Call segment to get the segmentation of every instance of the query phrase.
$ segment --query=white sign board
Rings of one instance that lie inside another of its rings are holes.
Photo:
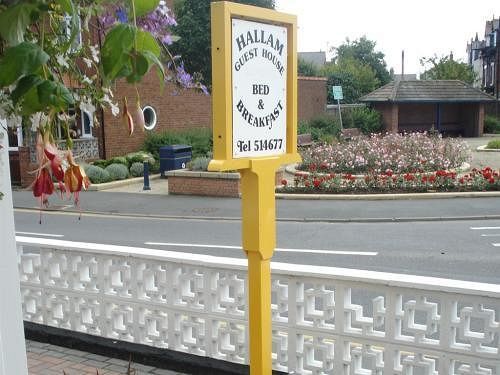
[[[232,23],[232,106],[233,158],[240,158],[270,156],[284,154],[286,150],[286,122],[287,44],[287,28],[279,26],[243,20],[234,18]]]
[[[332,89],[333,95],[335,100],[343,100],[343,95],[342,86],[333,86]]]

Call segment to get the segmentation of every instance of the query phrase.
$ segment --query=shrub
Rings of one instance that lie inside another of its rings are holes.
[[[144,175],[144,166],[143,162],[136,162],[132,164],[130,168],[130,172],[131,176],[136,177],[140,177]]]
[[[311,127],[310,127],[308,122],[306,121],[301,121],[298,123],[297,132],[299,134],[307,134],[311,133]]]
[[[150,163],[148,164],[153,164],[154,162],[154,157],[149,153],[144,151],[140,151],[138,152],[130,153],[125,156],[126,159],[128,164],[129,168],[135,163],[141,163],[141,164],[146,161]]]
[[[113,180],[122,180],[128,178],[129,174],[127,166],[123,164],[117,163],[116,163],[108,165],[105,170],[108,172]]]
[[[484,132],[487,133],[500,134],[500,119],[497,118],[493,116],[487,116],[485,117],[484,124]]]
[[[191,161],[188,167],[190,170],[197,171],[207,171],[208,169],[208,165],[211,159],[212,158],[202,156],[194,159]]]
[[[486,148],[491,149],[500,149],[500,139],[497,139],[489,141]]]
[[[159,148],[162,146],[178,144],[184,144],[191,145],[192,149],[193,158],[201,156],[205,156],[212,150],[213,140],[211,130],[206,128],[199,128],[186,131],[168,131],[160,133],[149,133],[142,148],[153,155],[155,159],[159,160]]]
[[[108,161],[108,166],[112,164],[120,164],[125,165],[128,169],[128,162],[126,158],[127,157],[121,156],[119,157],[114,157]]]
[[[88,165],[84,170],[91,182],[96,184],[109,182],[112,181],[112,177],[108,171],[98,166],[94,165]]]
[[[92,163],[95,166],[103,168],[105,168],[111,163],[107,160],[97,160]]]
[[[346,113],[345,127],[357,128],[361,130],[362,133],[368,135],[374,133],[379,133],[382,129],[382,118],[381,114],[377,111],[366,107],[360,108],[354,108],[350,111]]]
[[[305,121],[300,122],[298,126],[298,134],[303,134],[310,133],[314,141],[328,141],[338,137],[340,133],[340,124],[338,120],[334,117],[326,115],[322,115],[314,118],[307,122]]]

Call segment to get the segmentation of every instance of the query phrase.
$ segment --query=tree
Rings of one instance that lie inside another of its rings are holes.
[[[380,82],[372,68],[356,59],[350,58],[344,58],[335,62],[327,63],[322,70],[322,75],[327,77],[328,103],[335,103],[332,92],[332,86],[337,85],[341,85],[343,89],[344,102],[349,103],[354,103],[362,96],[374,90],[380,86]]]
[[[300,58],[298,60],[298,74],[299,76],[312,77],[319,76],[320,74],[320,70],[317,65],[311,62],[306,61]]]
[[[207,86],[211,86],[211,49],[210,8],[210,3],[216,0],[183,0],[176,2],[174,7],[178,25],[174,30],[180,38],[173,49],[175,53],[182,55],[186,61],[185,65],[188,71],[200,73],[200,78]],[[275,0],[239,0],[234,2],[274,9],[275,5]]]
[[[460,80],[469,84],[473,84],[478,77],[471,67],[466,63],[454,60],[452,55],[448,56],[443,56],[438,58],[437,56],[426,58],[425,57],[420,60],[421,66],[429,66],[421,75],[420,78],[424,80]]]
[[[0,118],[7,120],[8,125],[14,128],[23,125],[36,132],[36,153],[38,165],[32,191],[42,204],[47,204],[47,196],[54,192],[53,180],[58,181],[61,192],[67,191],[73,193],[77,205],[79,193],[88,183],[83,168],[75,163],[71,150],[72,142],[70,124],[75,119],[69,114],[78,108],[95,117],[97,108],[110,109],[115,116],[120,112],[112,92],[114,81],[125,78],[128,83],[135,85],[153,68],[157,69],[160,79],[177,83],[186,87],[198,87],[177,60],[172,58],[168,48],[175,38],[168,27],[175,23],[164,3],[159,0],[102,0],[98,1],[80,0],[32,0],[0,3]],[[139,92],[136,85],[136,101],[129,106],[124,98],[123,119],[132,135],[134,124],[143,127],[144,117],[140,103]],[[67,150],[62,151],[57,148],[55,136],[60,128],[65,139]],[[95,40],[98,35],[102,40],[102,48]],[[0,127],[0,133],[7,130]],[[67,159],[67,164],[63,163],[63,158]],[[82,38],[76,38],[81,33]]]
[[[356,60],[370,67],[375,73],[380,85],[384,85],[390,82],[391,78],[389,71],[387,69],[387,65],[384,59],[385,55],[379,51],[375,51],[376,42],[369,40],[365,35],[360,38],[351,42],[347,37],[346,42],[339,46],[340,47],[333,48],[335,55],[333,61],[339,61],[347,59]]]

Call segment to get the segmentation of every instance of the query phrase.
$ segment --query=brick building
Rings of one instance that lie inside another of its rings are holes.
[[[474,86],[482,88],[485,92],[494,96],[497,100],[499,99],[500,79],[500,18],[485,22],[484,39],[479,39],[478,34],[467,44],[468,62],[472,67],[478,78]]]
[[[471,137],[482,136],[484,123],[484,105],[496,101],[493,97],[460,81],[452,80],[419,80],[417,81],[402,81],[392,82],[362,97],[360,101],[368,104],[381,113],[385,130],[389,132],[401,132],[428,131],[433,128],[441,133]]]

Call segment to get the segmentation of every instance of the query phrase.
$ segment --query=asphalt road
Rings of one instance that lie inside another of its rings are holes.
[[[316,206],[316,202],[278,202],[280,220],[277,224],[277,250],[273,259],[282,262],[354,268],[419,275],[442,277],[500,284],[500,218],[495,218],[495,213],[499,213],[500,199],[452,199],[440,201],[417,201],[395,204],[391,202],[323,202],[321,206]],[[19,235],[87,242],[115,244],[232,257],[244,257],[239,247],[241,243],[241,223],[238,218],[239,200],[219,200],[220,205],[213,207],[209,199],[195,213],[193,201],[183,209],[191,210],[190,215],[174,215],[176,207],[169,207],[170,217],[153,217],[123,208],[118,212],[106,212],[104,203],[100,213],[85,213],[79,221],[77,213],[64,211],[44,212],[42,224],[38,223],[38,211],[28,208],[19,208],[15,210],[16,230]],[[337,221],[356,218],[348,213],[355,213],[359,219],[371,219],[347,222]],[[393,220],[395,214],[407,218],[402,221]],[[211,208],[220,209],[217,216]],[[490,220],[477,218],[490,215]],[[309,221],[303,221],[306,216]]]

